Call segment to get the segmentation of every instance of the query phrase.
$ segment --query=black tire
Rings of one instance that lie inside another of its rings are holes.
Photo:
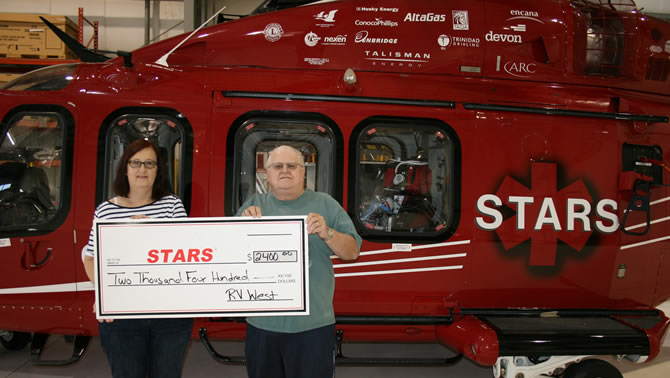
[[[618,370],[618,369],[611,364],[605,361],[596,359],[589,359],[576,364],[571,365],[567,368],[561,378],[623,378],[623,375]]]
[[[7,331],[5,335],[0,336],[0,342],[6,349],[11,350],[21,350],[30,342],[32,338],[30,333],[21,332],[17,332]]]

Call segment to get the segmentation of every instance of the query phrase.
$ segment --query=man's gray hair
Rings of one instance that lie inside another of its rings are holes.
[[[266,170],[272,163],[272,157],[274,152],[282,150],[287,150],[291,151],[295,153],[297,157],[297,161],[300,165],[304,166],[304,157],[301,151],[291,146],[287,145],[280,145],[269,152],[267,161],[265,162],[265,166]]]

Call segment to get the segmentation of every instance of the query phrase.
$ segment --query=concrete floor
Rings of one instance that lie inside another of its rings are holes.
[[[0,377],[24,378],[35,377],[112,377],[98,339],[94,338],[82,359],[77,363],[63,367],[43,367],[31,365],[29,347],[19,351],[7,351],[0,347]],[[445,377],[492,378],[492,368],[479,366],[466,359],[451,367],[352,367],[338,366],[336,372],[338,378],[366,378]],[[438,345],[421,344],[417,345],[395,344],[344,344],[344,354],[349,357],[360,356],[394,357],[399,356],[446,357],[452,355],[450,351]],[[246,369],[242,366],[228,366],[220,364],[211,358],[199,340],[194,340],[188,351],[183,372],[183,377],[215,377],[238,378],[246,377]],[[670,342],[667,342],[660,356],[652,362],[638,365],[625,362],[610,361],[623,373],[625,378],[667,378],[670,374]],[[48,341],[42,357],[46,359],[60,359],[69,357],[72,350],[71,344],[66,342],[62,336],[53,336]],[[214,346],[220,354],[239,355],[243,354],[243,342],[213,341]]]
[[[0,377],[22,378],[48,377],[71,378],[94,377],[99,378],[112,377],[98,338],[93,338],[87,351],[79,362],[65,367],[48,367],[34,366],[30,360],[30,352],[28,347],[18,351],[8,351],[0,346]],[[492,371],[491,367],[482,367],[464,359],[452,367],[357,367],[339,366],[336,370],[337,378],[402,378],[411,377],[434,378],[441,377],[492,378]],[[446,358],[454,353],[439,345],[429,344],[343,344],[344,355],[348,357],[423,357]],[[243,378],[247,376],[245,366],[228,366],[220,364],[211,357],[199,340],[193,340],[186,357],[182,377],[212,377]],[[642,364],[634,364],[624,361],[620,362],[609,359],[623,374],[625,378],[670,378],[670,335],[665,340],[661,353],[654,361]],[[42,355],[42,359],[64,359],[70,357],[72,350],[72,344],[66,342],[63,336],[52,336],[48,340]],[[243,355],[243,342],[213,341],[212,343],[219,354],[226,355]],[[658,307],[666,313],[670,314],[670,301]]]

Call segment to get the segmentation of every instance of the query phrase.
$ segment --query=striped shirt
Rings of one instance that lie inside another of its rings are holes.
[[[167,195],[158,200],[143,206],[130,208],[118,205],[110,201],[106,201],[100,204],[96,209],[94,215],[94,219],[106,219],[110,220],[127,219],[136,215],[144,215],[150,218],[182,218],[187,217],[184,207],[180,199],[173,195]],[[94,249],[94,228],[92,227],[88,243],[82,250],[82,261],[85,256],[93,257],[95,252]]]

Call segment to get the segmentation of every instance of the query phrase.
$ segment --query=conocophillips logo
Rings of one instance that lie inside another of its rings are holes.
[[[377,18],[374,20],[355,20],[355,25],[360,26],[378,26],[393,27],[397,27],[399,23],[389,20],[382,20],[381,18]]]

